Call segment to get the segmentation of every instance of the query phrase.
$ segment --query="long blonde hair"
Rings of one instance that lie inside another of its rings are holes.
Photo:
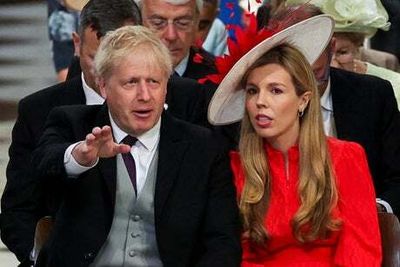
[[[300,119],[299,150],[300,155],[298,192],[300,199],[300,206],[293,218],[292,223],[293,235],[301,242],[306,242],[325,237],[329,231],[339,229],[340,221],[333,219],[331,215],[332,209],[336,206],[338,195],[331,163],[324,132],[320,110],[319,94],[311,67],[304,56],[294,47],[288,44],[282,44],[267,52],[257,60],[247,71],[242,80],[242,84],[244,85],[251,71],[257,68],[268,64],[275,63],[285,68],[291,76],[297,95],[300,96],[307,91],[311,91],[311,97],[308,105]],[[239,205],[243,220],[244,230],[251,240],[259,244],[264,244],[268,237],[268,230],[264,226],[264,219],[269,203],[271,176],[269,172],[268,159],[263,144],[263,139],[255,131],[246,112],[242,121],[239,148],[245,176],[245,182]]]

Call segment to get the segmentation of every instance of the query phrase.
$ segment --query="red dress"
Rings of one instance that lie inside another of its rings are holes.
[[[284,158],[282,153],[267,145],[265,146],[269,161],[272,178],[271,187],[270,204],[265,219],[265,226],[270,236],[265,248],[251,244],[248,239],[242,238],[243,257],[242,262],[243,267],[277,266],[282,267],[288,266],[293,267],[321,267],[334,266],[369,267],[380,266],[381,260],[381,245],[375,200],[375,194],[364,151],[358,144],[328,138],[328,145],[336,178],[339,197],[338,206],[333,210],[334,217],[340,217],[343,223],[340,230],[331,233],[327,239],[314,241],[306,244],[299,243],[293,236],[290,222],[299,207],[299,200],[297,190],[299,154],[297,145],[288,150],[288,174],[286,178]],[[238,152],[231,152],[231,166],[234,174],[238,195],[242,191],[244,184],[244,176]]]

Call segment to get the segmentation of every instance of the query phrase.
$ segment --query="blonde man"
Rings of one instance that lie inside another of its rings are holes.
[[[167,89],[167,82],[172,70],[172,64],[168,50],[149,29],[139,26],[127,26],[108,34],[101,43],[95,59],[95,67],[102,96],[106,99],[106,104],[101,106],[76,106],[55,109],[50,116],[47,128],[33,162],[42,178],[57,180],[68,187],[54,227],[54,233],[37,266],[238,266],[240,260],[239,225],[233,185],[227,157],[215,142],[207,129],[192,125],[174,118],[163,111]]]

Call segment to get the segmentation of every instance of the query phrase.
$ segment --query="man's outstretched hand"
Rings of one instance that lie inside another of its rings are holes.
[[[92,132],[87,135],[84,141],[80,142],[72,151],[72,155],[74,158],[80,165],[89,167],[95,164],[98,158],[105,158],[112,157],[120,153],[128,153],[130,150],[130,146],[125,144],[119,144],[114,142],[110,126],[103,126],[102,128],[98,127],[93,128]]]

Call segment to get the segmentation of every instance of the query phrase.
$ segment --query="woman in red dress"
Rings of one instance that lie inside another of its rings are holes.
[[[238,152],[231,152],[231,166],[234,174],[239,206],[243,222],[243,232],[242,236],[243,256],[242,267],[275,266],[308,267],[347,266],[352,267],[381,266],[381,247],[374,190],[364,151],[360,145],[326,137],[323,130],[319,93],[310,64],[317,58],[329,40],[333,25],[329,17],[319,15],[270,36],[237,60],[224,77],[209,107],[209,121],[214,124],[225,124],[241,120],[241,131]]]

